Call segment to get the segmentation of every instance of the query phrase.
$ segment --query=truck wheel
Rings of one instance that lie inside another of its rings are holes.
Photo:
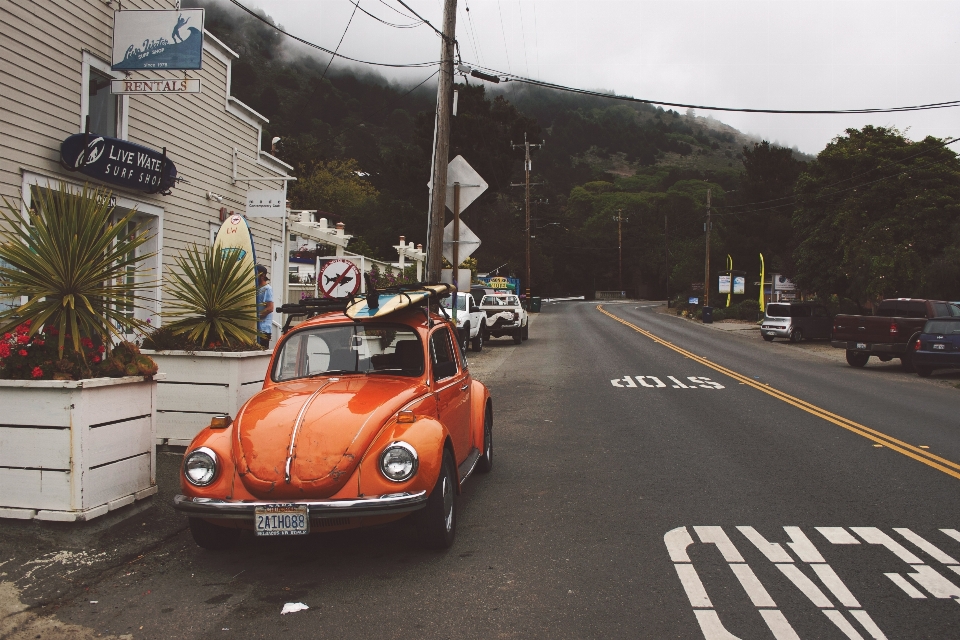
[[[456,505],[456,476],[454,470],[453,460],[449,452],[445,450],[440,474],[434,487],[430,494],[425,508],[415,512],[416,524],[423,545],[432,549],[445,549],[451,547],[455,537],[457,520]]]
[[[910,340],[907,345],[907,349],[903,356],[900,358],[901,362],[901,369],[906,372],[910,373],[915,371],[915,368],[913,364],[913,353],[916,340]]]
[[[483,335],[484,331],[482,327],[478,331],[476,337],[472,338],[471,345],[473,352],[481,352],[483,345]]]
[[[529,324],[523,326],[522,331],[522,340],[527,340],[529,337]]]
[[[791,343],[798,343],[802,342],[803,338],[803,334],[801,329],[797,328],[791,329],[789,338]]]
[[[853,367],[861,368],[865,366],[870,358],[869,354],[850,350],[846,350],[846,359],[849,365]]]
[[[921,377],[925,378],[929,377],[932,373],[932,368],[928,366],[917,365],[915,368],[916,373]]]
[[[514,344],[520,344],[522,340],[522,328],[518,327],[513,333],[513,340]]]
[[[461,352],[465,353],[467,351],[469,339],[470,331],[470,327],[468,323],[464,327],[463,332],[461,336]]]
[[[215,551],[228,550],[236,545],[241,535],[241,529],[218,526],[199,518],[189,517],[188,522],[192,536],[197,545],[204,549]]]
[[[762,335],[763,339],[768,342],[772,342],[774,340],[774,336],[770,335]]]

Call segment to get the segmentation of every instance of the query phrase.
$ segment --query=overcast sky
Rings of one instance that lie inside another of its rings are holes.
[[[833,0],[828,2],[764,0],[734,2],[728,1],[469,0],[458,0],[457,36],[463,59],[505,72],[565,85],[675,102],[720,106],[783,109],[842,109],[904,106],[960,99],[959,2]],[[846,128],[871,124],[897,127],[914,139],[929,135],[945,138],[960,136],[960,107],[921,112],[854,116],[736,114],[712,112],[716,118],[748,133],[814,154]],[[386,26],[357,11],[339,52],[353,57],[384,62],[417,62],[439,60],[440,40],[427,26],[402,30]],[[260,6],[289,32],[331,49],[335,48],[354,8],[349,0],[242,0],[249,6]],[[359,0],[362,8],[392,23],[411,23],[392,9],[406,11],[396,0]],[[442,0],[405,0],[415,11],[437,26],[441,26]],[[381,72],[389,77],[416,84],[433,70],[413,69]]]

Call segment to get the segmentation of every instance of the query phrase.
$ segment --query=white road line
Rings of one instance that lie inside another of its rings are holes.
[[[901,575],[897,573],[884,573],[892,582],[903,590],[910,598],[917,599],[926,599],[925,595],[915,587]]]
[[[866,542],[872,544],[879,544],[884,546],[905,562],[909,564],[922,564],[923,561],[889,536],[878,529],[874,527],[850,527],[851,530],[858,535]]]
[[[955,529],[939,529],[944,533],[955,540],[960,542],[960,533]]]
[[[690,562],[690,559],[686,551],[687,547],[693,544],[694,542],[686,527],[679,527],[667,532],[664,536],[664,541],[672,562]]]
[[[658,377],[647,375],[649,376],[636,376],[638,382],[644,386],[658,388],[665,388],[667,384],[663,383]],[[650,379],[656,383],[653,385],[649,385],[644,383],[644,379]]]
[[[673,376],[665,376],[675,384],[670,388],[681,388],[685,389],[689,387]]]
[[[915,573],[905,574],[912,578],[932,595],[936,598],[960,598],[960,587],[958,587],[941,575],[931,567],[924,565],[913,565]]]
[[[730,567],[740,582],[754,606],[759,607],[766,607],[775,608],[776,604],[752,570],[747,564],[739,563],[730,563]]]
[[[866,611],[862,610],[852,610],[851,613],[871,636],[875,640],[887,640],[885,635],[872,619]]]
[[[844,607],[851,608],[860,608],[860,604],[856,598],[849,590],[829,564],[811,564],[810,566],[825,585]]]
[[[705,640],[740,640],[738,637],[728,632],[723,625],[715,610],[700,610],[694,611]]]
[[[833,544],[860,544],[860,542],[851,534],[842,527],[815,527],[815,529],[823,535],[827,540]]]
[[[698,575],[692,564],[676,564],[674,565],[682,585],[693,608],[711,608],[712,604]]]
[[[744,562],[743,558],[732,542],[720,526],[693,526],[695,532],[703,543],[714,543],[720,551],[724,559],[728,562]]]
[[[907,528],[894,528],[893,530],[926,553],[941,563],[948,565],[958,565],[958,561],[918,535]]]
[[[799,527],[793,526],[785,526],[784,529],[793,542],[786,543],[797,555],[802,562],[813,563],[824,563],[825,561],[814,545],[806,536]]]
[[[864,640],[857,630],[852,625],[852,624],[843,617],[842,613],[834,609],[829,610],[825,610],[824,613],[850,640]]]
[[[772,543],[768,541],[751,526],[738,526],[737,528],[770,562],[777,563],[790,563],[794,561],[786,550],[779,543]]]
[[[833,607],[832,603],[818,587],[794,564],[787,564],[779,563],[774,565],[799,589],[808,597],[814,605],[820,608],[826,608]]]
[[[801,640],[784,616],[779,610],[760,610],[760,614],[773,634],[776,640]]]

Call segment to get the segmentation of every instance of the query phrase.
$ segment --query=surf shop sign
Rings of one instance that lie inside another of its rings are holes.
[[[204,9],[185,9],[181,10],[137,10],[115,11],[115,18],[112,62],[112,69],[116,71],[143,70],[198,70],[202,68]]]
[[[71,135],[61,143],[61,164],[70,171],[77,171],[96,179],[131,190],[168,195],[176,182],[177,171],[172,161],[165,154],[141,145],[114,138],[85,133]]]

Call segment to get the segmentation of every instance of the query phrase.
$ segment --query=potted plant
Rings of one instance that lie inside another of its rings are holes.
[[[147,336],[143,344],[145,352],[154,358],[165,375],[158,388],[157,438],[160,443],[184,447],[218,414],[235,415],[244,402],[261,388],[271,354],[258,346],[256,340],[256,294],[253,276],[233,254],[193,245],[175,259],[179,271],[169,271],[165,289],[169,299],[171,311],[164,313],[164,318],[172,320]]]
[[[148,257],[135,251],[148,240],[146,231],[130,226],[135,210],[115,220],[110,191],[85,187],[77,194],[62,184],[57,190],[36,189],[28,224],[6,199],[0,213],[9,231],[0,248],[0,294],[23,302],[17,307],[0,312],[0,404],[5,412],[0,437],[0,517],[65,521],[86,520],[156,493],[154,434],[156,364],[124,338],[144,325],[128,313],[139,306],[139,290],[150,285],[142,281],[139,263]]]

